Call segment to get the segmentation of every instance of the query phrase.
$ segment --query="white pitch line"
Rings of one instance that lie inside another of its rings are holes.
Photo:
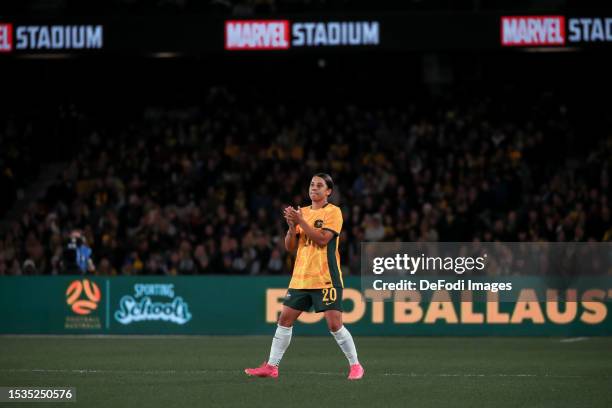
[[[168,335],[162,334],[112,334],[0,334],[0,339],[5,338],[22,338],[43,339],[47,338],[58,339],[110,339],[132,340],[153,339],[189,339],[212,338],[224,337],[225,336],[205,335],[190,335],[172,334]]]
[[[482,377],[486,378],[501,377],[529,377],[552,378],[588,378],[591,376],[571,375],[563,375],[541,374],[472,374],[468,373],[462,374],[447,374],[443,373],[435,374],[419,374],[413,373],[409,374],[401,373],[385,373],[384,376],[418,377]]]
[[[568,338],[560,340],[561,343],[571,343],[583,341],[590,339],[587,337],[575,337],[573,338]]]
[[[10,369],[0,369],[0,372],[21,372],[44,373],[80,374],[134,374],[138,375],[143,374],[161,375],[176,374],[208,374],[231,373],[236,372],[236,370],[116,370],[94,369],[43,369],[39,368],[25,369],[8,368]]]
[[[54,369],[32,368],[1,368],[0,372],[16,373],[20,372],[24,373],[44,373],[79,374],[96,374],[159,375],[188,374],[195,375],[241,373],[241,370],[116,370],[94,369]],[[536,377],[545,378],[590,378],[593,376],[579,375],[528,374],[519,373],[517,374],[487,374],[465,373],[379,373],[377,374],[369,374],[369,376],[402,377],[455,377],[468,378],[472,377],[487,378],[503,378],[510,377],[521,378],[525,377],[530,378]],[[309,375],[334,376],[345,376],[345,373],[306,371],[292,371],[289,373]]]

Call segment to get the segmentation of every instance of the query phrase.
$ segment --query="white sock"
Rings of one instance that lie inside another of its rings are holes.
[[[292,327],[285,327],[278,325],[272,342],[268,364],[275,366],[278,366],[284,354],[290,343],[292,335]]]
[[[357,357],[357,353],[355,345],[352,336],[348,330],[343,326],[336,332],[331,332],[339,346],[344,353],[348,360],[350,365],[358,364],[359,362]]]

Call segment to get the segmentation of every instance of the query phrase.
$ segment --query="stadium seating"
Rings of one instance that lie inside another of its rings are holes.
[[[0,236],[0,274],[22,274],[26,260],[34,261],[26,273],[58,274],[64,238],[71,229],[82,229],[93,249],[98,274],[277,274],[289,269],[292,261],[282,246],[286,226],[280,212],[285,205],[307,205],[307,188],[311,175],[321,170],[332,174],[337,186],[331,201],[340,205],[345,216],[340,249],[345,273],[358,271],[360,241],[432,241],[566,241],[609,240],[612,234],[608,196],[609,176],[605,158],[611,156],[611,139],[589,142],[578,137],[580,128],[569,120],[561,103],[542,98],[532,110],[502,105],[498,101],[475,99],[471,101],[440,100],[426,107],[406,106],[326,108],[321,105],[304,109],[284,104],[268,107],[213,100],[186,108],[146,108],[130,124],[92,125],[80,148],[42,199],[32,204],[22,218]],[[218,98],[241,102],[242,96],[223,91]],[[512,109],[512,121],[504,118],[503,109]]]

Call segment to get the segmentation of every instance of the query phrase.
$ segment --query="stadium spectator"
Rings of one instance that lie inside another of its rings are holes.
[[[358,273],[359,241],[600,241],[612,238],[608,192],[612,137],[576,141],[581,128],[568,119],[566,110],[542,100],[533,110],[524,111],[513,105],[500,108],[500,102],[491,100],[449,101],[418,110],[416,106],[376,108],[349,106],[345,108],[239,105],[240,98],[221,88],[200,108],[146,110],[142,118],[123,126],[123,133],[115,136],[102,126],[95,129],[43,199],[33,204],[18,223],[0,236],[0,272],[19,274],[26,259],[32,260],[38,273],[59,273],[58,254],[62,236],[73,229],[82,229],[87,240],[97,249],[94,259],[100,274],[278,274],[292,262],[282,247],[282,206],[303,205],[306,192],[300,189],[308,175],[325,169],[340,181],[332,201],[341,199],[345,223],[341,242],[347,272]],[[512,110],[514,119],[497,119],[503,109]]]

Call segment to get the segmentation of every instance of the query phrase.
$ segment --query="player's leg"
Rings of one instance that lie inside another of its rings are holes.
[[[357,380],[362,378],[364,374],[364,370],[358,360],[356,347],[352,335],[342,323],[342,312],[337,310],[328,310],[324,312],[328,327],[332,335],[349,362],[350,367],[348,379],[351,380]]]
[[[284,305],[283,306],[281,313],[279,317],[276,331],[272,342],[268,364],[274,366],[278,366],[291,341],[292,335],[292,328],[294,323],[303,311]]]
[[[357,351],[352,336],[346,327],[342,324],[342,312],[335,310],[328,310],[324,312],[328,327],[340,348],[344,353],[351,366],[359,363],[357,355]]]
[[[280,314],[276,331],[272,343],[268,361],[256,368],[248,368],[244,371],[249,375],[263,377],[278,377],[278,366],[282,358],[290,343],[292,335],[292,327],[294,323],[303,311],[309,310],[312,306],[312,302],[309,295],[303,291],[289,289]]]
[[[364,370],[358,360],[356,347],[351,334],[343,324],[342,317],[342,288],[328,288],[321,290],[320,299],[315,299],[315,310],[324,312],[328,328],[349,362],[350,368],[349,379],[353,380],[363,378]]]

